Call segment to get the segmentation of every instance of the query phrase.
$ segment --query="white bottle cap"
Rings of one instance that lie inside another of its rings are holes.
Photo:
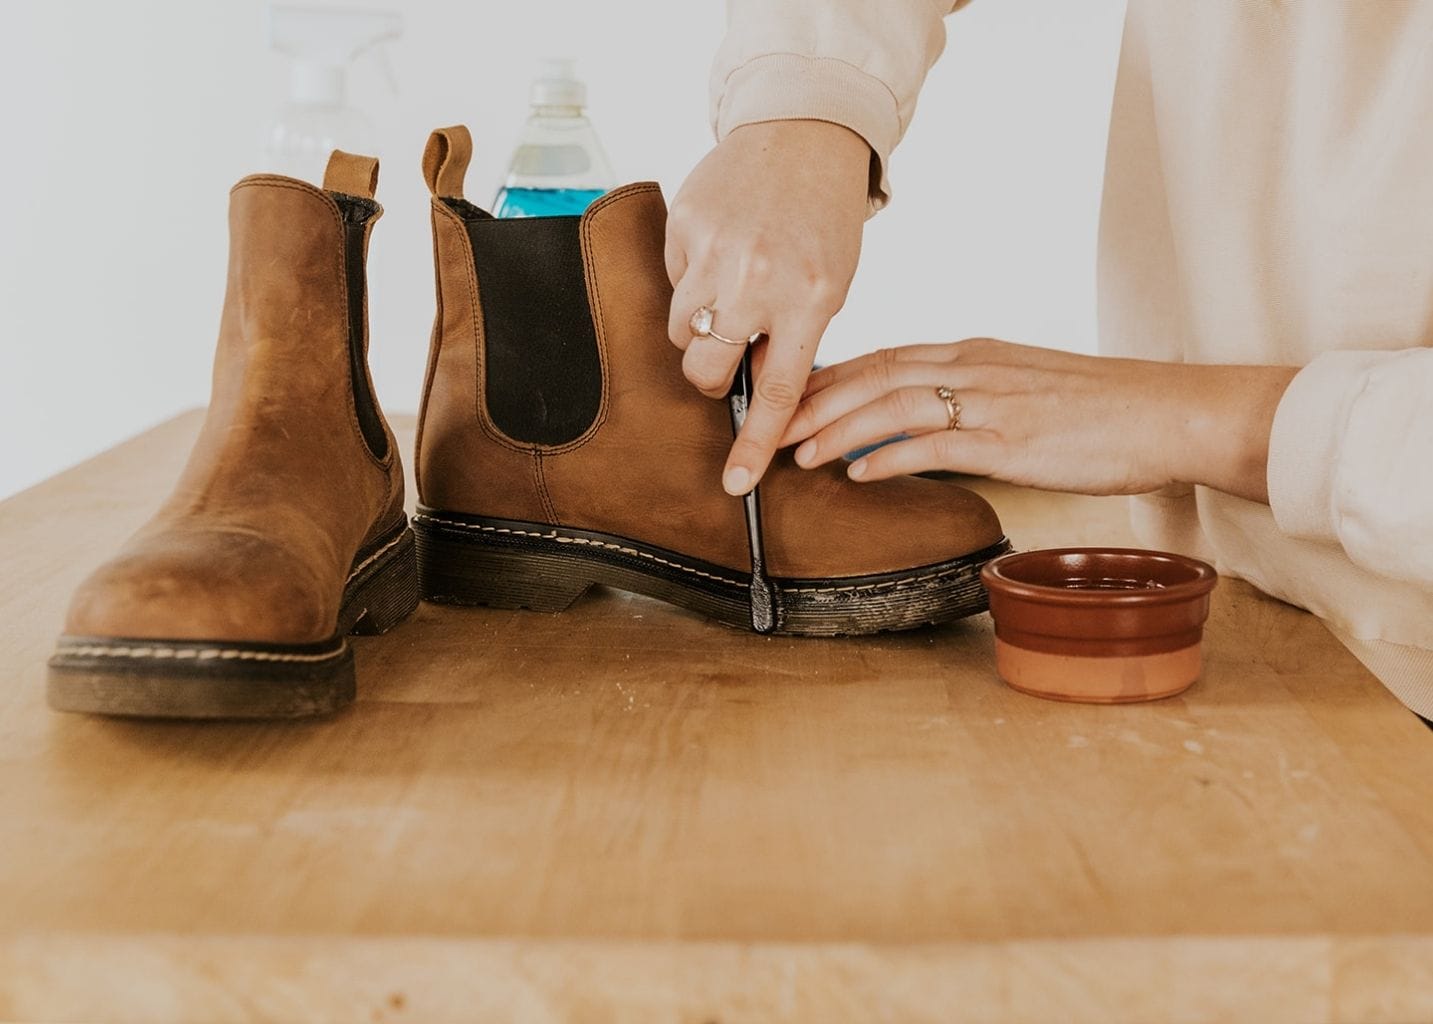
[[[328,65],[306,61],[294,61],[290,75],[290,96],[296,102],[330,106],[342,106],[345,101],[345,67]]]
[[[544,60],[540,64],[539,73],[532,83],[530,93],[530,101],[533,106],[568,107],[583,108],[586,103],[586,86],[575,75],[575,60],[570,58]]]

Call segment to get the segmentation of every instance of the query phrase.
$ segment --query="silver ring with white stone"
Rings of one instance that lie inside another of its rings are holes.
[[[715,309],[704,305],[698,307],[690,317],[689,326],[694,336],[704,338],[709,338],[729,345],[746,346],[763,339],[768,332],[759,329],[744,339],[731,339],[713,331]]]

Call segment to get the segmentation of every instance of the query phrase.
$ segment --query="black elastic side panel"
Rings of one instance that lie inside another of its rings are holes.
[[[599,413],[602,393],[601,363],[588,300],[579,233],[580,216],[498,219],[485,216],[465,219],[473,249],[485,327],[485,388],[488,411],[494,425],[511,439],[528,444],[559,445],[575,440],[590,428]]]
[[[351,384],[359,427],[366,445],[377,459],[382,460],[388,455],[388,442],[381,413],[371,386],[366,359],[366,319],[365,314],[366,276],[364,244],[367,223],[378,211],[377,204],[370,200],[338,193],[330,193],[342,212],[345,232],[345,259],[348,305],[348,342]]]

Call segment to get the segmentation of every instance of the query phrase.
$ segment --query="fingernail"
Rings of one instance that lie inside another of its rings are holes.
[[[799,446],[794,454],[794,458],[798,465],[805,467],[814,460],[816,453],[816,447],[814,441],[807,441]]]
[[[723,487],[730,495],[737,496],[745,495],[750,489],[751,474],[743,467],[738,466],[729,468],[725,473],[723,479]]]
[[[848,470],[848,476],[854,480],[860,480],[867,474],[868,466],[866,459],[861,459],[851,464]]]

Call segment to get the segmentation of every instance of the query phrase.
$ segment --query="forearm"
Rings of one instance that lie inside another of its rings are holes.
[[[945,45],[943,18],[965,0],[889,0],[878,5],[861,0],[728,0],[728,31],[714,62],[711,81],[711,121],[718,141],[740,126],[776,120],[818,120],[838,124],[859,134],[871,148],[870,203],[877,210],[888,200],[887,161],[910,121],[925,76]]]
[[[1180,364],[1170,368],[1167,393],[1151,395],[1150,400],[1168,405],[1169,417],[1161,435],[1147,440],[1163,450],[1172,481],[1203,485],[1266,505],[1269,501],[1268,468],[1270,440],[1277,408],[1298,368],[1270,366],[1219,366]]]
[[[1433,380],[1433,349],[1413,349],[1389,352],[1330,352],[1305,367],[1171,366],[1167,380],[1170,414],[1150,442],[1167,452],[1166,471],[1171,480],[1205,485],[1234,495],[1269,504],[1281,529],[1290,536],[1340,545],[1355,563],[1392,578],[1433,584]]]

